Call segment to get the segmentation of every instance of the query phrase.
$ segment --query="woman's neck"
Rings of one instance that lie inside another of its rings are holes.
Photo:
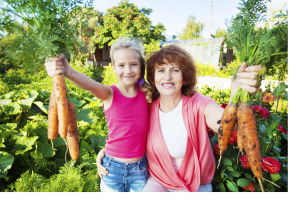
[[[160,96],[160,100],[158,101],[160,101],[159,106],[161,111],[165,113],[172,112],[170,111],[174,110],[181,100],[182,98],[182,93],[180,96],[174,97],[164,96]]]

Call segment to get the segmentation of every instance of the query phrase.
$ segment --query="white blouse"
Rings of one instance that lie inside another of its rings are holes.
[[[187,143],[187,131],[184,124],[182,113],[182,99],[173,111],[166,113],[165,113],[160,110],[159,111],[159,120],[160,126],[165,143],[168,149],[175,172],[178,172],[178,170],[185,154]]]

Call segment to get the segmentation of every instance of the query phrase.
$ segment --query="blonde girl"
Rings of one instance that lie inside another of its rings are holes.
[[[144,78],[145,72],[144,48],[142,43],[134,38],[130,37],[122,37],[114,42],[109,53],[112,61],[112,66],[118,78],[118,84],[109,86],[104,85],[73,69],[69,64],[64,54],[45,63],[48,75],[52,77],[58,74],[64,73],[65,77],[77,86],[89,92],[99,99],[103,101],[103,107],[107,120],[109,133],[105,147],[105,156],[103,159],[103,165],[109,171],[108,175],[102,177],[100,187],[102,192],[120,192],[141,191],[146,183],[147,179],[147,170],[148,162],[145,153],[146,136],[148,117],[148,105],[152,100],[150,84],[146,83]]]

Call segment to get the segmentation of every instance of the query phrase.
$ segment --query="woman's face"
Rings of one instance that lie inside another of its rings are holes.
[[[182,72],[180,68],[177,64],[173,64],[167,63],[165,60],[165,64],[160,66],[156,66],[154,79],[155,83],[155,85],[160,94],[160,96],[164,96],[176,98],[180,96],[181,97],[182,96],[181,89],[184,83],[183,82],[183,77]]]

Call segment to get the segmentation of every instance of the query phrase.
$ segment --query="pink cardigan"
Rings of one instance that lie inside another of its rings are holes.
[[[149,105],[149,120],[146,147],[146,153],[149,165],[149,171],[150,175],[162,184],[165,188],[175,190],[185,189],[185,188],[191,192],[195,192],[199,188],[200,184],[207,184],[212,180],[215,170],[215,162],[212,150],[206,129],[206,122],[204,114],[204,109],[208,103],[216,103],[213,99],[198,93],[197,93],[191,97],[187,97],[183,95],[182,104],[182,111],[184,123],[188,134],[188,139],[186,152],[178,172],[177,174],[172,166],[170,156],[162,135],[159,124],[159,101],[160,97]]]

